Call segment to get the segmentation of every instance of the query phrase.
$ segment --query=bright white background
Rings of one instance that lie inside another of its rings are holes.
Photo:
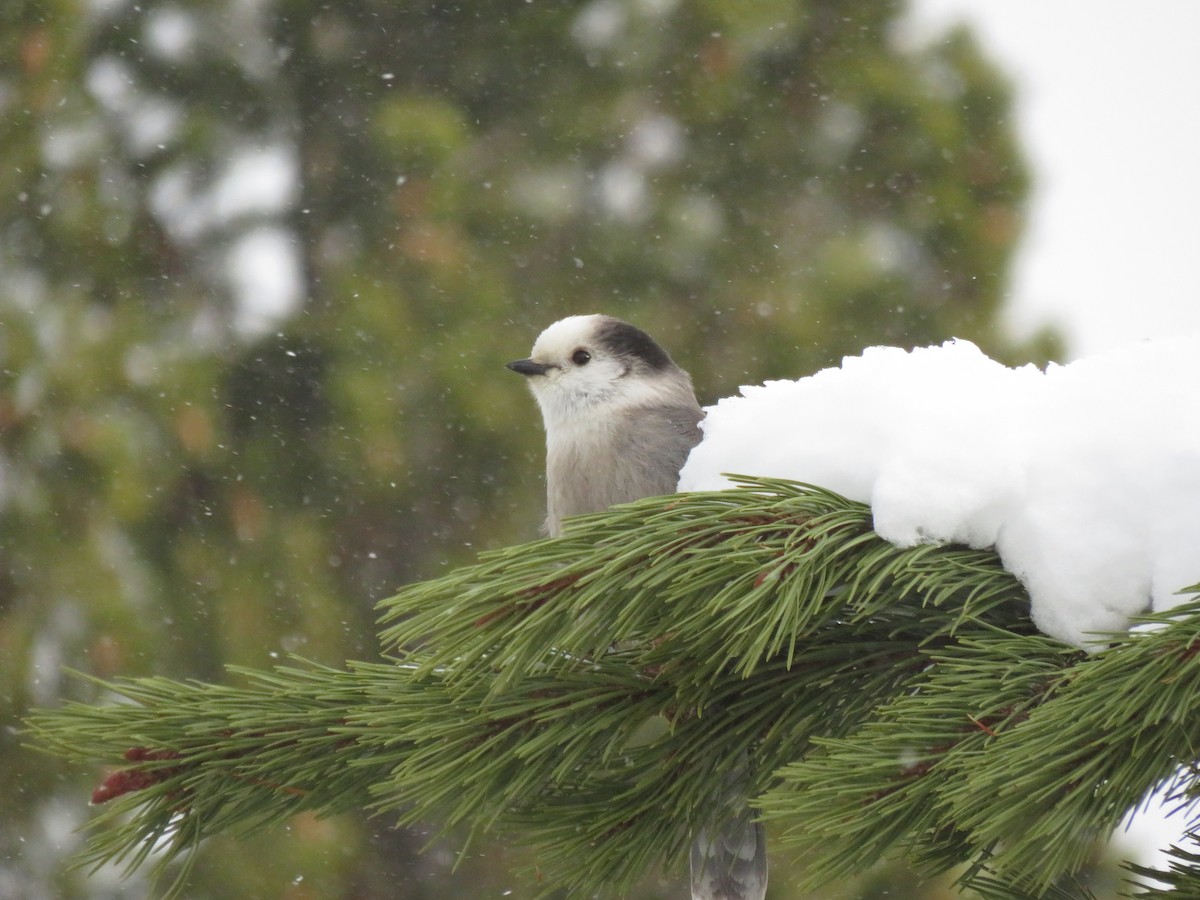
[[[1013,276],[1008,318],[1019,334],[1044,323],[1057,324],[1066,334],[1071,358],[1149,337],[1200,332],[1200,51],[1200,3],[1195,0],[1150,0],[1144,4],[1109,0],[913,0],[912,18],[921,33],[932,34],[955,22],[968,22],[990,56],[1009,76],[1017,90],[1017,129],[1034,169],[1035,185],[1027,231]]]

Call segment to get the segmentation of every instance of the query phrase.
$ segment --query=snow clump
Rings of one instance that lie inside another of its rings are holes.
[[[731,486],[724,473],[791,479],[815,484],[871,505],[876,533],[897,546],[956,542],[997,551],[1005,567],[1022,580],[1031,595],[1033,620],[1044,633],[1081,646],[1128,626],[1130,618],[1148,610],[1165,611],[1191,597],[1180,591],[1200,581],[1200,337],[1149,342],[1061,366],[1007,368],[962,339],[912,351],[877,346],[809,377],[741,388],[741,396],[724,399],[707,410],[703,437],[681,472],[679,490],[715,490]]]

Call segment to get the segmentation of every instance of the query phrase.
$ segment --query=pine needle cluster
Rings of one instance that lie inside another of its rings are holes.
[[[692,834],[720,813],[730,778],[745,781],[770,830],[803,857],[807,881],[814,886],[901,855],[929,875],[955,870],[962,885],[989,899],[1086,896],[1061,885],[1149,791],[1167,785],[1185,805],[1192,796],[1200,731],[1200,607],[1188,606],[1089,655],[1039,634],[1028,618],[1028,596],[992,552],[949,546],[893,547],[873,533],[869,508],[818,488],[784,481],[744,479],[736,490],[653,498],[573,521],[564,537],[498,551],[444,577],[410,587],[381,605],[385,660],[337,670],[308,665],[242,672],[244,687],[143,678],[104,684],[122,702],[101,706],[73,703],[29,718],[36,744],[77,761],[119,766],[97,791],[105,805],[84,862],[167,863],[211,835],[268,827],[299,811],[373,810],[399,819],[467,826],[535,845],[546,886],[618,893],[652,866],[681,866]],[[1196,897],[1200,859],[1181,851],[1150,892],[1159,897]]]

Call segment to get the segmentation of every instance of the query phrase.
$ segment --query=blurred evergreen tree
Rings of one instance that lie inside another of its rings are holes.
[[[871,343],[918,345],[961,335],[1008,359],[1045,358],[1054,342],[1016,348],[997,325],[1008,259],[1019,233],[1027,176],[1011,130],[1009,87],[962,30],[925,47],[906,40],[899,1],[595,0],[547,5],[516,0],[471,4],[381,0],[12,0],[0,39],[0,501],[0,713],[9,724],[28,706],[87,689],[60,676],[62,664],[103,675],[153,673],[220,679],[224,663],[262,665],[290,651],[331,663],[375,653],[372,601],[488,547],[530,536],[541,517],[541,438],[532,404],[501,364],[524,353],[540,327],[567,313],[603,311],[628,317],[657,335],[694,375],[702,398],[715,400],[751,380],[802,375]],[[288,833],[215,848],[197,866],[191,897],[376,897],[480,896],[480,885],[510,886],[502,849],[486,848],[448,876],[452,848],[415,856],[423,838],[364,821],[303,822]],[[22,750],[12,727],[0,732],[0,895],[94,897],[119,894],[108,874],[86,881],[60,865],[77,840],[62,836],[84,818],[81,784]]]

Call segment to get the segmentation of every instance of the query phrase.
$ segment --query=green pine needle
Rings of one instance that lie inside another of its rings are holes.
[[[239,671],[244,688],[145,678],[99,684],[123,702],[104,706],[70,703],[29,717],[35,745],[81,763],[120,766],[102,785],[112,797],[98,817],[84,864],[164,865],[211,835],[270,827],[303,810],[325,815],[353,809],[495,833],[535,845],[547,888],[620,891],[654,865],[680,866],[692,834],[723,809],[727,784],[744,782],[771,828],[805,853],[808,878],[817,884],[901,854],[930,875],[957,869],[962,885],[987,898],[1057,897],[1090,850],[1151,787],[1169,780],[1186,794],[1200,730],[1200,611],[1191,606],[1089,658],[1035,632],[1023,589],[991,552],[954,547],[896,548],[874,535],[869,508],[810,485],[744,478],[736,490],[653,498],[571,522],[564,537],[495,552],[440,579],[412,586],[380,605],[386,660],[334,669],[300,665],[265,672]]]

